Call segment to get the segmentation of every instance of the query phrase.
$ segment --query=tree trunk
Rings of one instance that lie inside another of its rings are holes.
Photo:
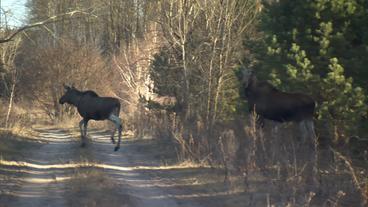
[[[13,105],[13,101],[15,92],[16,80],[16,75],[13,76],[15,76],[14,79],[13,85],[12,85],[10,97],[8,107],[5,123],[5,128],[9,128],[9,120]]]

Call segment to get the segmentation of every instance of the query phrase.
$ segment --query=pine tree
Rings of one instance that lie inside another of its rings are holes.
[[[251,62],[263,78],[268,79],[280,88],[289,91],[300,91],[310,93],[318,101],[318,118],[331,125],[330,130],[340,137],[357,133],[357,129],[362,127],[361,121],[367,118],[367,84],[368,72],[365,68],[368,63],[368,26],[368,5],[365,0],[282,0],[266,4],[259,28],[260,33],[262,32],[264,38],[256,41],[246,41],[246,45],[251,49],[255,60],[245,58],[247,63]]]

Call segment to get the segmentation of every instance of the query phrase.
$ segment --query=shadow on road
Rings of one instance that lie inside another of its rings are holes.
[[[108,132],[94,130],[90,131],[88,145],[84,148],[80,148],[80,143],[75,134],[76,129],[66,131],[58,129],[39,129],[39,140],[30,142],[26,138],[22,137],[3,139],[10,147],[8,151],[1,151],[3,158],[0,162],[1,190],[0,199],[2,206],[111,206],[155,206],[159,207],[168,206],[259,206],[266,205],[267,189],[266,183],[256,179],[252,181],[258,190],[248,189],[246,193],[242,186],[230,186],[222,181],[224,174],[223,170],[176,163],[176,150],[169,144],[163,144],[162,141],[151,139],[123,139],[122,146],[118,152],[114,152]]]

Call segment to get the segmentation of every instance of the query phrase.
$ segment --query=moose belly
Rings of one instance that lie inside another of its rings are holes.
[[[99,120],[104,120],[108,118],[111,113],[111,111],[95,110],[78,110],[78,111],[82,117],[86,119]]]
[[[277,110],[273,111],[261,110],[256,113],[267,119],[279,122],[285,122],[294,121],[297,119],[298,115],[288,110]]]

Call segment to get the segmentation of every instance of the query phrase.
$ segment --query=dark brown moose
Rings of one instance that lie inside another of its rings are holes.
[[[66,86],[64,85],[65,90],[65,94],[60,98],[59,103],[62,104],[67,103],[72,105],[76,107],[80,115],[83,119],[79,123],[82,141],[82,147],[85,146],[85,139],[87,135],[87,125],[89,120],[109,120],[114,123],[115,127],[111,136],[112,143],[115,144],[114,136],[117,128],[118,130],[118,142],[114,150],[117,151],[120,147],[122,128],[121,121],[119,117],[120,107],[120,103],[118,99],[111,97],[101,97],[97,95],[94,91],[80,91],[73,87]],[[84,129],[85,130],[81,129],[83,124]]]
[[[300,93],[288,93],[280,91],[268,82],[257,80],[253,70],[246,69],[242,71],[242,83],[246,98],[248,101],[250,112],[255,112],[259,117],[260,122],[263,124],[263,119],[272,120],[278,122],[294,122],[299,123],[303,133],[303,139],[306,136],[311,135],[315,136],[313,120],[315,109],[315,101],[308,95]]]

